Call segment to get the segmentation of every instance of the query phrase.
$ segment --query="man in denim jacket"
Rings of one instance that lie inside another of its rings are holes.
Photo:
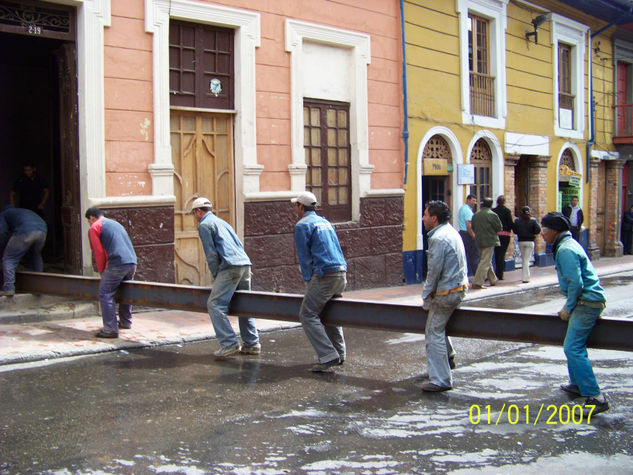
[[[238,353],[255,355],[261,353],[261,347],[257,330],[253,318],[239,317],[239,325],[243,346],[240,346],[238,339],[227,317],[228,307],[235,290],[250,290],[251,278],[251,262],[244,250],[242,243],[230,225],[212,213],[212,205],[207,198],[200,197],[193,202],[191,212],[198,223],[199,236],[203,246],[209,269],[214,279],[211,293],[207,302],[208,312],[221,348],[213,354],[219,358],[229,357]]]
[[[324,218],[314,213],[318,198],[312,193],[306,191],[290,201],[295,204],[299,220],[294,229],[295,242],[303,279],[307,282],[307,289],[300,310],[299,317],[307,337],[318,355],[318,362],[310,370],[316,372],[322,372],[335,365],[343,363],[346,357],[346,350],[342,327],[321,323],[320,314],[327,302],[332,298],[341,294],[346,287],[346,264],[334,227]]]
[[[422,390],[428,392],[437,392],[453,389],[451,369],[455,367],[454,359],[455,353],[450,340],[445,333],[446,326],[454,311],[465,297],[468,285],[466,254],[461,237],[448,221],[450,217],[450,211],[447,204],[442,201],[429,201],[426,206],[423,217],[423,224],[428,233],[427,268],[427,276],[422,290],[423,308],[428,311],[425,332],[425,339],[428,370],[430,382],[423,384]]]
[[[545,243],[553,245],[557,273],[561,291],[566,297],[565,304],[558,314],[561,319],[569,322],[564,342],[564,351],[567,358],[570,383],[561,385],[561,389],[575,396],[585,398],[583,407],[585,415],[601,413],[609,409],[609,405],[597,382],[587,354],[586,342],[596,322],[606,306],[606,296],[598,277],[589,259],[581,245],[572,237],[570,221],[562,213],[550,212],[541,219],[542,233]]]

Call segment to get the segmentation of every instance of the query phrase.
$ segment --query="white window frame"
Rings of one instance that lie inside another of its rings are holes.
[[[291,137],[292,163],[288,166],[291,179],[291,190],[294,195],[305,190],[305,174],[307,168],[304,149],[303,96],[303,43],[307,41],[321,43],[351,50],[350,104],[351,192],[351,221],[358,221],[360,217],[360,198],[370,195],[371,184],[370,179],[374,166],[369,163],[367,66],[371,63],[370,35],[286,18],[286,51],[291,53],[290,73],[291,79]],[[332,98],[321,97],[327,100]]]
[[[244,229],[244,197],[247,192],[259,192],[259,177],[264,167],[257,163],[256,128],[255,51],[261,45],[260,14],[256,12],[185,0],[145,0],[145,30],[153,34],[154,136],[154,163],[149,165],[150,172],[153,182],[152,190],[155,195],[174,196],[173,179],[174,169],[171,156],[170,135],[169,62],[169,20],[174,19],[203,24],[209,24],[235,29],[234,57],[235,77],[234,161],[235,165],[236,227],[240,230]]]
[[[462,115],[462,122],[466,124],[492,128],[504,129],[507,112],[505,51],[505,33],[507,26],[507,18],[506,13],[508,0],[456,0],[456,6],[459,17],[460,47],[460,72]],[[468,45],[468,26],[469,14],[473,14],[489,20],[490,70],[490,75],[495,77],[494,93],[495,97],[495,118],[470,114],[470,79]]]
[[[585,113],[584,109],[585,99],[584,74],[586,43],[586,37],[589,27],[558,14],[552,14],[551,40],[553,59],[553,88],[554,132],[556,136],[578,139],[584,139],[585,123]],[[575,95],[574,102],[574,120],[573,129],[564,129],[559,126],[558,65],[558,46],[560,42],[571,46],[571,72],[572,91]]]

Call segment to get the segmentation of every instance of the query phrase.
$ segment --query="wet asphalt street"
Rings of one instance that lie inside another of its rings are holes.
[[[315,374],[308,371],[315,358],[300,327],[262,334],[262,356],[241,356],[222,361],[212,358],[217,341],[168,346],[0,368],[0,473],[415,473],[447,472],[464,473],[633,473],[633,363],[630,353],[601,350],[589,350],[599,382],[608,394],[612,409],[588,422],[566,406],[570,399],[557,388],[567,377],[563,348],[457,338],[453,340],[458,352],[453,391],[437,394],[423,394],[418,385],[425,370],[424,335],[346,329],[349,360],[331,374]],[[633,306],[631,274],[603,281],[609,287],[610,317],[627,315]],[[532,311],[555,312],[563,303],[556,291],[508,299],[498,298],[495,306],[539,308]]]

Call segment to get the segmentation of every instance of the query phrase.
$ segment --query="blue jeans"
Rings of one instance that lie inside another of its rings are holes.
[[[425,329],[425,341],[428,370],[430,382],[441,387],[452,387],[453,381],[448,359],[455,356],[455,351],[450,340],[446,335],[445,330],[447,324],[454,311],[460,304],[466,295],[466,291],[461,291],[442,296],[434,296],[430,304]]]
[[[568,326],[564,343],[564,351],[567,358],[567,363],[570,382],[578,386],[581,395],[587,397],[599,395],[601,391],[596,380],[591,364],[588,358],[586,342],[597,320],[600,316],[604,308],[594,308],[578,303],[572,312],[568,322]]]
[[[98,291],[98,295],[102,313],[103,327],[103,332],[114,333],[118,333],[116,310],[116,305],[114,299],[117,290],[121,282],[125,280],[132,280],[134,276],[136,268],[136,264],[125,264],[117,266],[108,266],[102,274]],[[132,317],[131,312],[132,308],[130,304],[125,304],[121,303],[119,306],[119,317],[122,323],[132,324]]]
[[[219,271],[213,282],[212,290],[207,302],[207,309],[218,340],[223,349],[239,346],[238,339],[227,317],[228,307],[233,295],[236,290],[250,290],[251,285],[250,266],[231,267]],[[254,318],[240,317],[239,322],[240,334],[245,346],[252,346],[260,343]]]
[[[330,325],[325,325],[321,322],[320,314],[328,301],[335,295],[340,294],[344,291],[346,284],[346,272],[336,272],[319,276],[314,273],[307,285],[307,289],[299,313],[299,317],[305,333],[316,352],[320,363],[328,362],[346,356],[346,350],[342,327]]]
[[[44,246],[46,238],[46,232],[42,231],[30,231],[32,232],[21,234],[13,234],[8,241],[2,256],[3,285],[2,290],[15,290],[15,271],[21,259],[28,253],[29,260],[28,267],[34,271],[39,272],[43,271],[43,263],[41,255],[41,251]]]

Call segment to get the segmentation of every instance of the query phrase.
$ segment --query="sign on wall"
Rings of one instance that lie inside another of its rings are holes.
[[[470,185],[475,184],[475,166],[472,164],[458,164],[458,185]]]
[[[423,160],[423,174],[426,176],[440,175],[443,176],[448,175],[448,159],[434,159],[429,158]]]

